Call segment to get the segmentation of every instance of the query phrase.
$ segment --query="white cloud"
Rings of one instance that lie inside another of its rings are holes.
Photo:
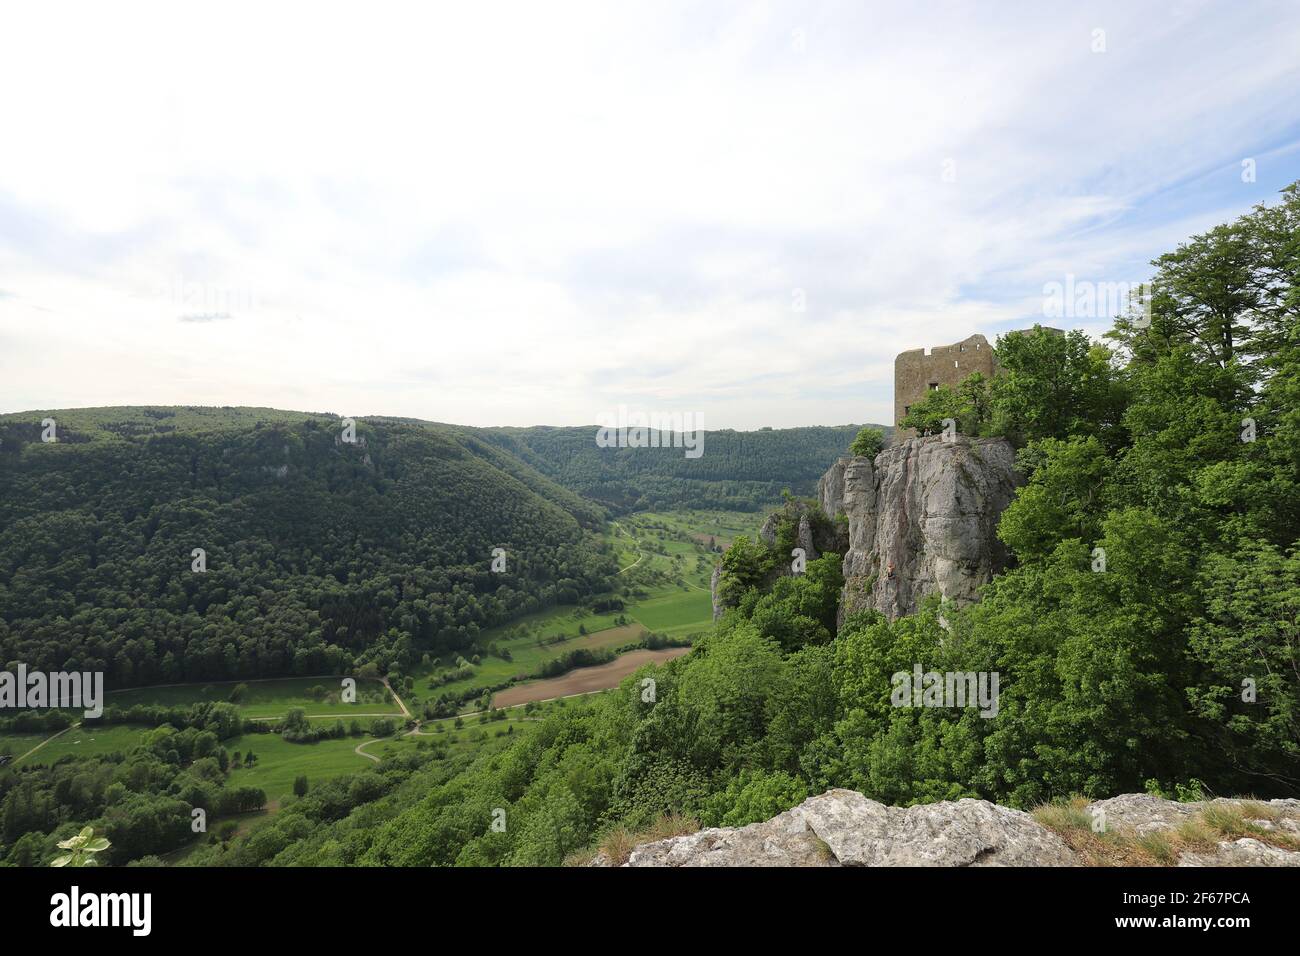
[[[894,353],[1033,322],[1043,283],[1073,275],[1123,281],[1192,231],[1241,212],[1300,174],[1292,106],[1300,99],[1300,15],[1286,7],[1102,4],[1066,9],[812,5],[475,4],[431,10],[422,5],[288,6],[26,8],[10,13],[0,48],[0,303],[0,410],[126,403],[241,404],[412,416],[474,424],[587,423],[617,403],[702,411],[709,427],[888,421]],[[1239,160],[1260,156],[1260,182],[1240,184]],[[1091,53],[1093,29],[1106,29],[1107,52]],[[182,316],[230,313],[229,321],[181,321]],[[807,311],[792,310],[794,289],[806,294]]]

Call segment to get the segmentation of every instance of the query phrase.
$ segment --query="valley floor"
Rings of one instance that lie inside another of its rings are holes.
[[[286,742],[276,733],[247,734],[222,742],[229,752],[256,753],[256,763],[231,770],[227,785],[262,788],[270,800],[266,811],[238,816],[242,831],[261,826],[289,796],[296,778],[305,776],[314,783],[364,770],[391,755],[432,746],[444,747],[447,757],[474,751],[491,739],[528,731],[550,707],[561,706],[566,698],[608,691],[643,664],[663,662],[690,652],[689,640],[708,631],[713,621],[708,579],[722,552],[738,534],[756,534],[761,513],[681,511],[633,514],[611,522],[606,539],[618,554],[621,611],[597,613],[584,608],[556,607],[484,632],[478,639],[472,676],[439,684],[435,677],[472,652],[430,661],[416,673],[413,687],[400,693],[378,680],[359,680],[355,704],[339,701],[340,676],[187,683],[109,691],[109,706],[184,706],[205,702],[232,702],[246,719],[271,723],[300,708],[312,722],[345,723],[350,733],[309,743]],[[129,751],[153,730],[137,724],[78,724],[54,734],[8,734],[0,737],[0,754],[9,755],[14,765],[52,765],[60,760]],[[578,650],[615,655],[609,661],[543,677],[543,668]],[[430,719],[423,714],[424,703],[446,693],[464,696],[458,717]],[[379,738],[368,732],[375,717],[395,721],[395,735]],[[681,645],[648,649],[643,642],[651,633]],[[169,864],[183,859],[191,847],[167,855]],[[490,692],[490,712],[485,712],[478,691]],[[402,727],[409,716],[418,722],[413,731]]]

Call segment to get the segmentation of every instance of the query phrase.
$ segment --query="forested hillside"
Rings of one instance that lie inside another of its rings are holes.
[[[740,432],[731,430],[707,431],[703,456],[688,460],[680,449],[603,448],[596,446],[594,426],[565,428],[543,427],[483,429],[478,434],[506,449],[558,483],[617,512],[682,508],[718,508],[734,510],[761,510],[778,502],[783,489],[806,495],[814,492],[818,478],[834,459],[845,452],[861,426],[807,427]]]
[[[553,713],[530,734],[454,773],[427,768],[380,802],[332,823],[314,806],[294,807],[251,840],[212,850],[205,862],[304,864],[556,864],[596,844],[627,850],[640,830],[656,834],[764,820],[829,787],[851,787],[889,805],[974,796],[1024,807],[1078,793],[1093,798],[1143,790],[1170,795],[1300,796],[1300,254],[1300,192],[1293,185],[1280,202],[1187,242],[1155,263],[1157,294],[1149,325],[1139,317],[1119,317],[1107,346],[1043,332],[999,340],[1003,378],[935,398],[967,429],[1011,438],[1029,481],[1002,517],[999,532],[1017,563],[986,588],[981,603],[959,610],[931,605],[891,623],[873,611],[851,616],[836,628],[840,560],[834,553],[808,563],[806,574],[773,578],[763,572],[789,558],[740,539],[728,555],[737,579],[753,581],[716,629],[687,656],[627,679],[619,691]],[[995,716],[976,708],[896,706],[892,673],[926,671],[998,673],[1001,699]],[[499,808],[509,824],[498,833],[489,824]],[[644,677],[655,680],[653,700],[644,696]]]
[[[307,792],[252,832],[198,847],[188,863],[237,865],[556,864],[653,834],[766,820],[816,792],[843,786],[896,806],[972,795],[1023,808],[1081,793],[1092,799],[1120,794],[1300,796],[1300,188],[1290,187],[1279,202],[1191,240],[1155,262],[1157,291],[1150,316],[1118,316],[1105,343],[1040,331],[998,339],[1000,377],[939,391],[911,411],[923,431],[953,417],[963,433],[1007,437],[1026,480],[997,528],[1013,559],[971,607],[929,605],[892,623],[871,610],[840,619],[841,556],[829,552],[789,575],[790,507],[768,545],[738,537],[726,556],[734,606],[688,655],[638,672],[611,693],[560,702],[469,756],[428,751]],[[573,488],[622,487],[617,507],[674,476],[673,454],[612,456],[613,466],[583,455],[590,429],[483,432],[414,423],[365,423],[366,445],[338,446],[335,419],[246,410],[149,409],[65,414],[67,442],[41,445],[37,413],[3,421],[0,593],[6,659],[80,668],[104,660],[117,680],[196,668],[225,677],[245,666],[307,670],[340,666],[351,656],[382,662],[442,633],[459,642],[514,609],[580,595],[606,584],[613,563],[583,536],[600,515],[551,483],[562,471]],[[81,779],[56,767],[38,777],[0,774],[12,835],[38,825],[74,827],[119,799],[172,801],[181,815],[196,772],[183,761],[220,741],[219,715],[197,708],[179,721],[201,731],[173,745],[170,729]],[[999,675],[998,707],[899,706],[892,674],[929,671]],[[520,556],[504,582],[487,573],[489,549],[499,543]],[[190,549],[209,542],[209,573],[189,573]],[[851,443],[849,430],[809,468],[819,472]],[[136,854],[170,843],[133,838],[134,825],[119,824]],[[9,859],[38,859],[35,837]],[[718,480],[748,482],[741,467]]]
[[[616,566],[592,534],[603,525],[603,511],[468,431],[423,423],[371,420],[356,423],[355,443],[344,441],[338,417],[241,408],[107,408],[18,414],[0,417],[0,659],[43,669],[104,670],[109,688],[163,682],[345,672],[370,661],[384,674],[393,663],[469,646],[480,629],[556,603],[570,603],[607,588]],[[57,442],[41,442],[43,417],[55,419]],[[492,573],[493,548],[506,550],[506,572]],[[206,572],[193,571],[194,548],[206,552]]]

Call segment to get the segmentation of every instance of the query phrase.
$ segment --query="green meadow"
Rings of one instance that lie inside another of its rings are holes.
[[[528,732],[541,720],[544,712],[540,707],[531,713],[520,707],[506,710],[504,719],[482,721],[478,715],[461,717],[462,727],[456,728],[454,718],[424,722],[420,734],[389,738],[367,745],[364,752],[383,758],[390,755],[424,747],[446,745],[449,756],[475,751],[488,742],[499,738]]]
[[[684,637],[705,632],[712,624],[712,605],[709,587],[712,571],[727,546],[740,534],[756,536],[763,514],[700,511],[646,512],[621,518],[613,528],[612,539],[626,554],[634,555],[631,561],[620,561],[626,581],[623,588],[629,616],[652,631],[674,637]]]
[[[697,632],[712,620],[712,602],[710,592],[696,589],[675,592],[647,599],[636,607],[636,618],[650,630],[672,636],[679,636]]]
[[[223,745],[232,754],[238,750],[244,756],[251,750],[257,757],[254,766],[231,770],[227,786],[254,786],[264,790],[269,800],[278,802],[291,793],[297,776],[307,776],[310,785],[381,765],[355,751],[360,744],[364,753],[382,759],[389,756],[445,744],[449,755],[475,751],[486,742],[511,733],[516,734],[530,730],[540,718],[542,710],[526,713],[522,707],[506,712],[506,719],[482,721],[476,716],[463,717],[461,728],[455,728],[455,719],[425,723],[420,734],[407,734],[404,730],[394,737],[378,738],[368,735],[303,743],[286,742],[277,734],[247,734],[225,741]],[[433,729],[439,723],[444,729],[440,731]]]
[[[286,742],[277,733],[241,735],[223,742],[223,746],[233,755],[237,750],[243,756],[252,751],[257,759],[254,766],[235,769],[229,773],[227,787],[253,786],[263,789],[272,802],[292,793],[294,779],[305,774],[310,782],[320,782],[330,778],[363,770],[377,765],[354,751],[357,746],[374,738],[367,736],[327,739],[309,743]]]
[[[140,742],[142,735],[148,731],[141,726],[114,725],[90,728],[74,727],[57,736],[45,734],[16,734],[0,737],[0,754],[8,753],[17,759],[48,738],[52,737],[41,749],[22,760],[20,766],[50,765],[67,756],[97,756],[119,751],[125,752]]]
[[[619,613],[597,614],[574,608],[553,608],[503,627],[490,630],[480,637],[479,663],[473,666],[473,676],[435,686],[431,682],[434,673],[455,666],[455,658],[445,658],[416,675],[414,700],[436,697],[445,692],[458,693],[471,689],[492,686],[515,677],[524,678],[538,674],[543,664],[578,649],[597,650],[637,643],[645,632],[639,623],[621,626],[616,623]],[[510,660],[488,653],[486,649],[491,645],[510,654]]]
[[[726,546],[739,534],[755,535],[763,516],[757,513],[688,511],[684,512],[646,512],[622,517],[609,524],[605,540],[616,549],[621,570],[615,595],[625,602],[623,611],[598,613],[582,608],[557,606],[485,631],[477,640],[477,664],[469,653],[461,655],[472,664],[473,676],[435,685],[435,675],[456,667],[456,655],[432,661],[416,674],[413,704],[448,693],[457,695],[509,681],[536,677],[545,663],[577,649],[620,648],[637,642],[648,631],[674,638],[688,638],[706,631],[712,625],[712,605],[709,584],[712,571]],[[473,711],[477,705],[468,701],[461,710]]]
[[[400,715],[400,710],[380,681],[357,679],[357,703],[344,703],[339,699],[342,678],[337,676],[186,684],[134,689],[107,693],[107,706],[127,707],[137,704],[184,706],[201,702],[233,702],[243,716],[250,718],[278,717],[295,708],[302,708],[312,715],[327,714],[346,718],[357,713],[392,714]]]
[[[625,603],[622,611],[597,613],[583,608],[555,607],[483,632],[472,677],[436,686],[429,681],[434,673],[456,666],[455,657],[432,662],[418,674],[408,703],[418,716],[420,700],[539,675],[544,664],[577,649],[617,649],[636,644],[649,632],[685,638],[708,630],[713,616],[708,581],[721,552],[738,534],[754,535],[763,515],[697,511],[635,514],[610,523],[607,539],[621,555],[618,595]],[[467,715],[458,729],[454,719],[425,721],[420,734],[377,739],[368,735],[306,743],[288,743],[276,734],[246,734],[223,742],[229,753],[254,751],[256,765],[230,771],[228,786],[259,786],[274,803],[291,794],[295,778],[305,775],[312,784],[379,765],[355,749],[381,759],[394,754],[436,747],[454,755],[472,751],[503,737],[529,732],[549,709],[567,706],[561,700],[507,711],[505,720],[484,721]],[[297,707],[322,720],[350,720],[360,714],[402,715],[380,681],[358,680],[358,703],[346,705],[339,700],[341,677],[308,677],[267,680],[196,683],[108,692],[107,705],[121,707],[142,704],[184,706],[201,702],[233,702],[246,718],[278,718]],[[92,728],[77,727],[49,740],[23,763],[48,765],[68,756],[93,756],[131,749],[150,729],[129,724]],[[46,739],[44,734],[0,735],[0,753],[18,758]],[[261,819],[254,814],[247,823],[257,826]],[[367,729],[371,718],[358,718]]]

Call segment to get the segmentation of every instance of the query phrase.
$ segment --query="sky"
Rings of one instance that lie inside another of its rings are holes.
[[[1300,176],[1300,4],[1292,2],[952,3],[555,3],[538,4],[30,4],[9,6],[0,22],[0,412],[127,404],[244,405],[485,425],[590,425],[618,408],[698,415],[707,429],[892,421],[892,359],[900,351],[1043,323],[1101,334],[1113,317],[1098,309],[1058,318],[1044,313],[1049,285],[1138,283],[1151,275],[1150,260],[1198,232],[1242,214]]]

